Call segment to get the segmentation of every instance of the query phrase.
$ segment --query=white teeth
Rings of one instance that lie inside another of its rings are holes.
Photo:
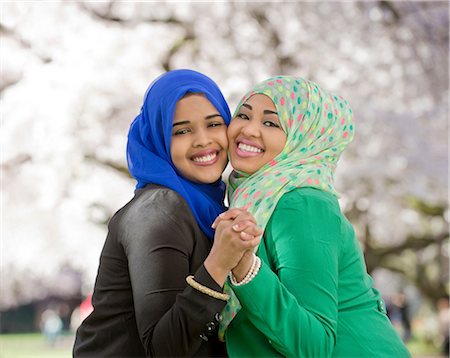
[[[239,143],[238,147],[240,148],[238,149],[249,152],[259,153],[263,152],[263,150],[259,148],[254,147],[246,144],[240,143]]]
[[[218,153],[214,153],[205,156],[199,157],[193,157],[193,161],[196,162],[208,162],[216,158],[217,154]]]

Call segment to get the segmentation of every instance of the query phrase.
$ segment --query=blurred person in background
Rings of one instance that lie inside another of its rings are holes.
[[[141,111],[132,124],[128,135],[127,158],[130,173],[138,181],[134,198],[114,215],[109,223],[107,237],[102,252],[92,300],[94,309],[77,330],[73,353],[75,357],[212,356],[226,356],[225,345],[218,340],[216,330],[228,297],[222,289],[228,273],[237,264],[244,253],[259,243],[261,233],[252,217],[244,211],[235,210],[231,220],[225,220],[214,230],[211,225],[216,217],[224,211],[225,184],[220,179],[228,160],[227,155],[228,144],[226,130],[230,117],[228,106],[216,84],[207,76],[191,70],[175,70],[162,75],[151,84],[145,95]]]
[[[450,316],[449,295],[442,297],[438,300],[437,307],[438,317],[440,329],[441,349],[441,353],[448,357],[450,352],[449,349],[449,334]]]
[[[393,294],[387,305],[387,312],[388,316],[392,323],[399,331],[401,335],[404,342],[408,342],[411,338],[412,334],[411,329],[411,321],[410,314],[409,301],[407,296],[405,292],[401,291]]]
[[[42,314],[40,322],[40,328],[42,333],[45,337],[48,344],[53,347],[58,339],[62,332],[63,326],[63,322],[57,311],[57,310],[51,308],[47,308]]]
[[[409,353],[388,319],[383,301],[367,272],[361,248],[350,223],[341,212],[333,180],[334,171],[340,155],[351,141],[354,134],[352,109],[342,97],[330,94],[311,81],[287,76],[278,76],[262,82],[250,90],[239,103],[228,129],[230,160],[234,170],[230,176],[229,200],[232,207],[243,207],[253,214],[265,234],[256,254],[249,250],[233,270],[228,282],[233,294],[224,311],[219,333],[225,340],[229,357],[410,357]],[[217,225],[226,214],[212,224]]]

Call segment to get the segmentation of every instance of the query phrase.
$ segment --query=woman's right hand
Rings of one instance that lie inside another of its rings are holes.
[[[222,287],[229,272],[238,265],[245,252],[252,250],[259,245],[261,238],[262,230],[257,227],[256,222],[252,215],[245,210],[234,208],[221,215],[220,219],[216,220],[214,225],[216,229],[213,246],[210,253],[204,263],[205,267],[211,276]]]

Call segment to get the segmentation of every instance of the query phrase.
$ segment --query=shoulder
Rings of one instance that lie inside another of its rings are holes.
[[[180,206],[180,205],[188,207],[187,203],[182,197],[182,196],[175,191],[166,187],[155,185],[148,185],[145,187],[137,191],[135,196],[131,202],[134,207],[150,207],[154,204],[157,203],[160,209],[169,209]]]
[[[333,195],[317,189],[309,188],[299,188],[285,194],[280,199],[265,229],[264,242],[273,261],[273,267],[281,267],[285,261],[291,259],[297,262],[300,256],[303,262],[313,265],[313,261],[317,259],[317,252],[337,254],[340,243],[339,237],[341,230],[341,215],[337,200]]]
[[[146,241],[163,239],[167,241],[176,240],[183,237],[185,242],[188,242],[187,238],[196,236],[197,229],[197,224],[188,204],[177,192],[165,187],[153,185],[148,185],[144,188],[137,191],[133,199],[115,214],[110,224],[110,229],[114,230],[119,236],[121,241],[145,239]]]
[[[328,229],[339,230],[342,220],[342,214],[336,197],[332,194],[318,189],[306,187],[307,188],[299,188],[284,194],[277,204],[268,224],[268,227],[278,233],[287,231],[294,232],[303,231],[306,233],[319,231],[323,229]]]
[[[312,212],[319,211],[323,212],[325,210],[340,216],[340,208],[336,196],[328,192],[319,189],[308,187],[301,187],[303,188],[298,188],[284,194],[280,199],[274,212],[288,210],[293,211]]]
[[[291,207],[304,206],[309,204],[322,205],[328,205],[333,208],[335,205],[339,205],[337,200],[335,196],[328,192],[319,189],[313,188],[306,187],[295,189],[283,195],[278,203],[277,207]]]
[[[144,188],[136,191],[134,198],[117,213],[125,220],[131,220],[144,219],[157,213],[158,214],[165,213],[167,220],[182,216],[186,219],[194,219],[190,209],[187,203],[180,194],[171,189],[165,187],[154,185],[148,185]]]

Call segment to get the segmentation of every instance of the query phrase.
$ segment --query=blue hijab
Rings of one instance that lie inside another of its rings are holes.
[[[177,192],[186,200],[194,215],[199,226],[209,239],[214,238],[214,231],[210,226],[217,216],[226,209],[224,205],[225,185],[220,179],[212,184],[205,184],[195,183],[183,177],[172,162],[170,150],[173,120],[176,104],[186,93],[202,93],[214,105],[228,126],[231,116],[229,108],[220,90],[214,81],[202,74],[192,70],[183,69],[168,72],[157,78],[149,87],[144,97],[144,101],[140,113],[132,123],[128,134],[127,153],[127,160],[130,173],[137,181],[136,189],[140,189],[150,183],[167,187]]]

